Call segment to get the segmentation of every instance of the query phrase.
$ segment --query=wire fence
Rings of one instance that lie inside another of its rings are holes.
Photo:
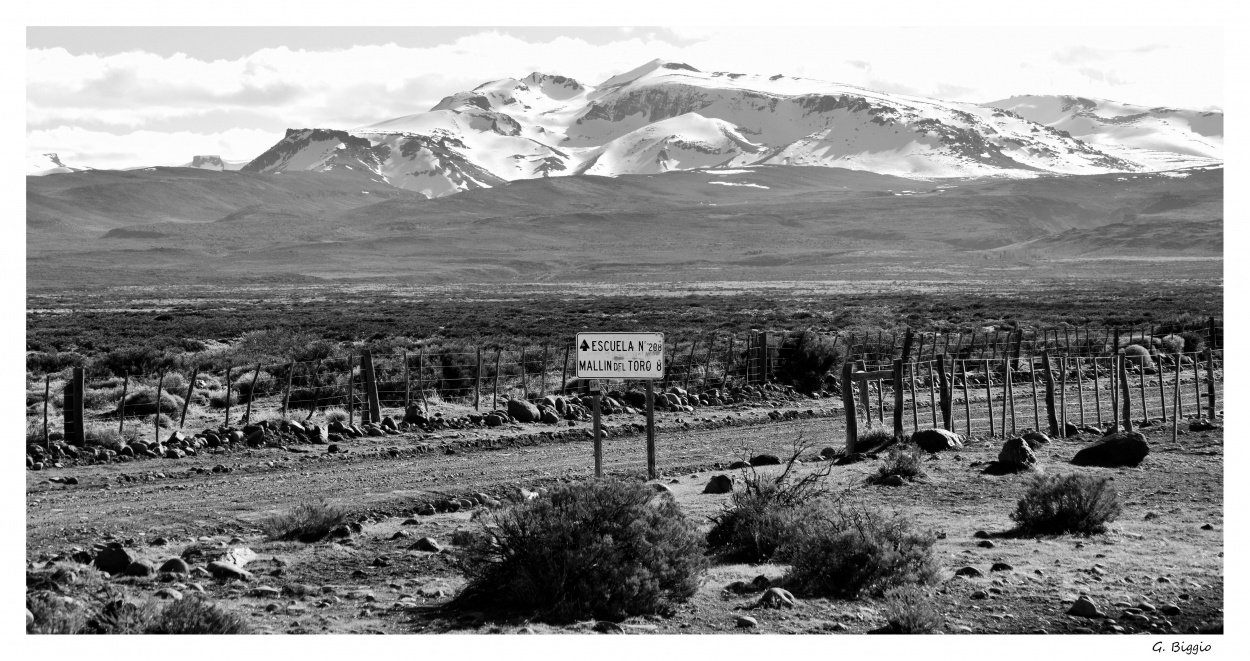
[[[1039,429],[1036,402],[1030,419],[1027,392],[1022,415],[1015,410],[1013,388],[1037,389],[1044,354],[1055,362],[1061,403],[1074,402],[1075,421],[1102,424],[1113,412],[1109,404],[1119,396],[1108,382],[1111,357],[1131,343],[1141,345],[1144,357],[1129,360],[1141,394],[1152,388],[1159,390],[1157,406],[1148,394],[1140,396],[1142,412],[1166,409],[1167,388],[1193,388],[1195,395],[1178,406],[1178,415],[1200,414],[1201,386],[1222,371],[1223,328],[1213,318],[1204,323],[1141,328],[1076,328],[971,332],[860,331],[833,333],[770,331],[666,339],[663,390],[714,391],[768,383],[793,385],[798,374],[815,372],[820,379],[806,384],[811,389],[839,390],[833,367],[849,360],[861,371],[890,370],[896,360],[904,360],[906,377],[901,385],[886,378],[855,386],[857,401],[878,402],[874,409],[880,421],[896,404],[894,389],[902,387],[915,429],[923,423],[918,411],[928,408],[930,425],[938,424],[935,364],[945,360],[956,400],[964,409],[964,432],[1022,427],[1021,419]],[[544,396],[587,391],[590,384],[575,378],[576,349],[571,344],[457,349],[439,347],[387,354],[355,354],[312,361],[258,364],[213,371],[196,369],[117,377],[81,389],[83,426],[116,424],[119,433],[130,427],[182,426],[192,404],[203,418],[221,414],[224,424],[247,423],[260,413],[306,419],[341,408],[352,421],[371,408],[370,396],[375,390],[381,415],[402,416],[413,405],[426,413],[434,406],[453,405],[489,412],[510,399],[540,400]],[[47,375],[42,383],[27,382],[28,438],[33,410],[41,400],[45,412],[50,401],[63,409],[69,425],[78,410],[64,376]],[[1178,351],[1180,343],[1204,342],[1207,351]],[[613,381],[606,385],[625,390],[643,383]],[[995,413],[989,402],[1004,401],[1007,409]],[[871,390],[872,397],[862,401],[861,388]]]

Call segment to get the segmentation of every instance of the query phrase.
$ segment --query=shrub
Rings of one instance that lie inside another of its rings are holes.
[[[153,346],[130,346],[113,350],[93,360],[93,368],[116,375],[129,374],[152,374],[162,367],[167,367],[172,363],[172,359]]]
[[[327,423],[337,421],[344,423],[348,421],[349,417],[346,410],[338,407],[325,409],[324,414]]]
[[[163,607],[146,629],[146,633],[167,634],[211,635],[216,634],[245,634],[251,632],[250,625],[241,617],[197,595],[190,595],[181,600],[172,601]]]
[[[241,403],[274,392],[278,385],[277,381],[272,375],[265,371],[250,370],[250,371],[232,377],[233,391]]]
[[[895,439],[892,432],[881,426],[875,426],[861,431],[857,434],[856,445],[856,451],[860,452],[873,451],[883,448],[893,443]]]
[[[112,388],[107,387],[105,388],[84,388],[84,394],[83,401],[85,409],[96,410],[103,409],[112,410],[116,410],[121,395],[121,387]]]
[[[226,407],[227,403],[227,393],[225,389],[211,392],[208,398],[208,403],[211,408],[221,409]],[[228,399],[231,406],[238,404],[238,392],[231,390]]]
[[[799,455],[807,449],[799,438],[795,443],[795,450],[782,473],[776,479],[760,475],[753,467],[744,472],[744,488],[734,491],[724,510],[710,519],[713,525],[707,536],[708,546],[728,560],[747,562],[761,562],[771,559],[792,535],[800,509],[803,505],[830,495],[825,480],[832,470],[832,463],[828,463],[800,478],[795,477],[794,468]]]
[[[543,496],[489,514],[481,520],[486,534],[472,540],[461,561],[468,583],[452,607],[484,604],[520,609],[554,621],[594,618],[616,620],[635,615],[668,612],[673,602],[687,599],[697,591],[700,573],[707,567],[704,546],[697,529],[670,496],[658,495],[647,485],[609,479],[559,486]]]
[[[1184,344],[1184,353],[1202,352],[1205,348],[1205,338],[1203,334],[1196,332],[1186,332],[1181,334]]]
[[[797,390],[812,392],[822,389],[826,376],[842,361],[842,351],[836,342],[836,338],[819,334],[809,329],[797,335],[786,337],[780,348],[781,355],[785,356],[785,360],[779,362],[774,373],[781,379],[794,385]]]
[[[1076,473],[1036,476],[1024,496],[1018,501],[1016,510],[1010,516],[1016,522],[1020,532],[1028,534],[1059,534],[1063,533],[1092,534],[1104,531],[1107,523],[1115,520],[1122,511],[1117,494],[1106,478]]]
[[[262,527],[273,539],[296,540],[309,543],[318,541],[324,538],[336,527],[343,524],[346,517],[345,511],[322,500],[318,502],[301,503],[285,513],[272,516],[262,522]]]
[[[1178,335],[1173,334],[1164,337],[1160,340],[1161,350],[1170,355],[1183,352],[1185,349],[1185,339]]]
[[[30,610],[34,617],[33,621],[26,629],[27,634],[46,634],[61,635],[82,633],[87,626],[88,617],[86,609],[79,605],[67,602],[64,597],[43,591],[26,594],[26,608]]]
[[[41,352],[35,351],[26,354],[26,369],[28,373],[39,374],[55,373],[74,367],[83,367],[86,363],[86,357],[73,352]]]
[[[140,416],[151,415],[157,412],[158,408],[156,401],[156,388],[141,387],[136,390],[132,389],[126,396],[124,408],[125,416]],[[183,403],[182,397],[162,390],[160,397],[159,412],[174,415],[180,414]]]
[[[925,592],[913,586],[895,587],[885,593],[885,610],[889,632],[897,634],[925,634],[935,632],[944,622],[944,616],[936,608],[933,602]]]
[[[1153,367],[1153,362],[1151,358],[1149,349],[1140,345],[1134,344],[1130,344],[1124,348],[1124,356],[1130,363],[1140,367]]]
[[[869,476],[868,483],[879,484],[892,475],[896,475],[909,481],[926,475],[923,466],[923,460],[918,447],[905,448],[897,446],[891,448],[878,469],[877,473]]]
[[[137,439],[137,431],[134,424],[126,426],[124,434],[119,432],[116,426],[112,424],[90,424],[85,431],[87,445],[97,445],[117,452],[125,445]]]
[[[897,514],[889,516],[862,504],[821,502],[803,514],[793,536],[781,553],[791,564],[787,582],[798,592],[814,596],[828,596],[854,599],[865,593],[880,594],[893,587],[934,582],[937,577],[937,565],[931,549],[937,538],[928,533],[913,530],[907,520]]]

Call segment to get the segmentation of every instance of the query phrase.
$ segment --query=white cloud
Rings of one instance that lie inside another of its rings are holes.
[[[235,129],[213,134],[186,132],[136,131],[119,135],[111,133],[68,127],[59,127],[53,129],[29,131],[27,137],[27,152],[41,153],[56,152],[64,163],[77,167],[85,166],[104,169],[160,165],[179,165],[189,162],[194,155],[218,155],[227,160],[249,160],[259,155],[279,140],[283,134],[259,130]]]

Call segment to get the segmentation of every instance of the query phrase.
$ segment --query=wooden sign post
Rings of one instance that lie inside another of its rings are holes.
[[[578,333],[575,338],[577,367],[576,376],[579,380],[588,380],[591,385],[595,477],[602,477],[601,379],[646,380],[647,456],[648,480],[657,478],[654,433],[654,392],[653,381],[665,378],[665,339],[663,333]]]

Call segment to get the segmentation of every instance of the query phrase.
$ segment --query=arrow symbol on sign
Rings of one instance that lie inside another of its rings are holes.
[[[589,351],[590,347],[586,340],[583,340],[580,346],[580,350],[584,352]]]

